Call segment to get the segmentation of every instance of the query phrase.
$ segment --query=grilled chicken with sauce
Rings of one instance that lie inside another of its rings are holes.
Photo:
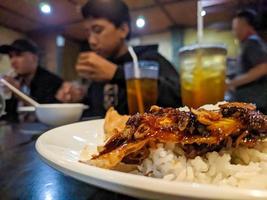
[[[196,110],[192,109],[189,111],[183,111],[173,108],[161,108],[153,105],[148,113],[134,115],[129,118],[123,131],[116,131],[106,142],[98,154],[93,156],[88,162],[93,165],[104,168],[112,169],[120,163],[131,164],[140,164],[149,154],[149,148],[155,148],[157,143],[174,143],[180,146],[184,151],[188,158],[192,158],[213,151],[218,151],[224,148],[236,147],[241,145],[249,147],[253,147],[267,136],[267,116],[257,111],[255,105],[243,103],[233,102],[220,105],[218,110],[207,110],[200,108]]]

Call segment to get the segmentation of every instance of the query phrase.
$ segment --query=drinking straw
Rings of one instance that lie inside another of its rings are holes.
[[[196,53],[196,61],[194,71],[193,70],[194,76],[193,74],[194,80],[193,79],[194,85],[194,103],[193,107],[197,108],[202,101],[202,98],[203,100],[201,89],[202,85],[203,73],[201,65],[202,67],[202,60],[201,45],[203,38],[203,17],[201,14],[201,13],[203,9],[201,0],[198,0],[197,5],[197,41],[198,45]]]
[[[202,17],[201,13],[203,9],[201,0],[198,0],[197,5],[197,38],[198,44],[201,44],[203,37],[203,15]]]
[[[136,92],[137,101],[138,109],[140,113],[144,113],[144,107],[142,95],[141,90],[140,78],[141,78],[140,70],[138,62],[138,59],[136,54],[131,45],[130,47],[129,45],[128,50],[133,60],[134,72],[134,77],[135,77],[134,81]]]

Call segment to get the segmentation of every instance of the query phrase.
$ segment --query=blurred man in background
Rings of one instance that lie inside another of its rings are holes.
[[[123,67],[126,62],[132,62],[132,58],[128,51],[127,40],[130,35],[130,19],[128,7],[122,0],[89,0],[82,8],[82,14],[85,19],[84,25],[88,36],[88,40],[91,50],[80,54],[77,62],[76,69],[81,77],[92,80],[92,83],[88,90],[85,102],[91,107],[88,112],[88,116],[104,116],[107,109],[113,106],[119,113],[124,114],[128,113],[126,87]],[[140,60],[145,60],[156,61],[159,65],[158,98],[157,105],[165,107],[171,106],[176,107],[181,105],[179,82],[179,77],[173,66],[163,57],[159,53],[150,51],[144,48],[134,48],[135,52]],[[70,102],[81,100],[83,98],[73,94],[70,86],[66,84],[66,87],[59,92],[57,96],[61,101]]]
[[[241,51],[240,55],[238,59],[239,67],[239,71],[237,76],[228,83],[228,88],[234,91],[234,100],[255,103],[260,110],[267,113],[267,47],[263,40],[259,37],[256,31],[257,23],[257,17],[256,13],[252,10],[243,10],[238,12],[233,20],[232,25],[233,31],[235,35],[240,42],[241,46]]]
[[[59,102],[55,96],[58,90],[62,85],[62,79],[43,68],[39,66],[39,50],[36,44],[30,40],[22,39],[18,39],[10,45],[4,45],[0,46],[0,53],[8,54],[10,58],[12,68],[16,75],[15,77],[7,76],[4,77],[7,81],[20,90],[34,99],[39,103],[52,103]],[[6,102],[6,115],[1,118],[10,121],[15,121],[18,119],[17,110],[18,104],[24,104],[18,100],[14,95],[8,100]]]

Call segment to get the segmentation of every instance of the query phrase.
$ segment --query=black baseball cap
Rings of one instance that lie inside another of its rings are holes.
[[[30,52],[34,54],[38,54],[39,53],[39,49],[38,47],[33,41],[25,39],[17,39],[19,40],[15,40],[12,44],[8,45],[1,45],[0,48],[0,53],[4,54],[8,54],[13,51],[16,52]]]

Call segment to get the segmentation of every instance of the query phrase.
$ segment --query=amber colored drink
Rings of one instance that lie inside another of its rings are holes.
[[[128,104],[129,114],[134,114],[138,112],[141,113],[144,111],[140,110],[140,103],[142,103],[143,108],[145,112],[149,110],[152,105],[155,105],[158,97],[158,92],[157,79],[147,78],[143,78],[137,79],[134,78],[126,80],[127,88],[127,92]],[[140,92],[141,100],[142,102],[138,102],[139,100],[137,92]]]
[[[196,51],[192,54],[186,54],[182,59],[181,66],[181,84],[182,100],[183,104],[190,107],[197,108],[205,104],[214,104],[224,99],[225,85],[225,68],[226,70],[225,61],[225,51],[220,51],[220,49],[212,48],[205,49],[201,49],[201,51]]]

